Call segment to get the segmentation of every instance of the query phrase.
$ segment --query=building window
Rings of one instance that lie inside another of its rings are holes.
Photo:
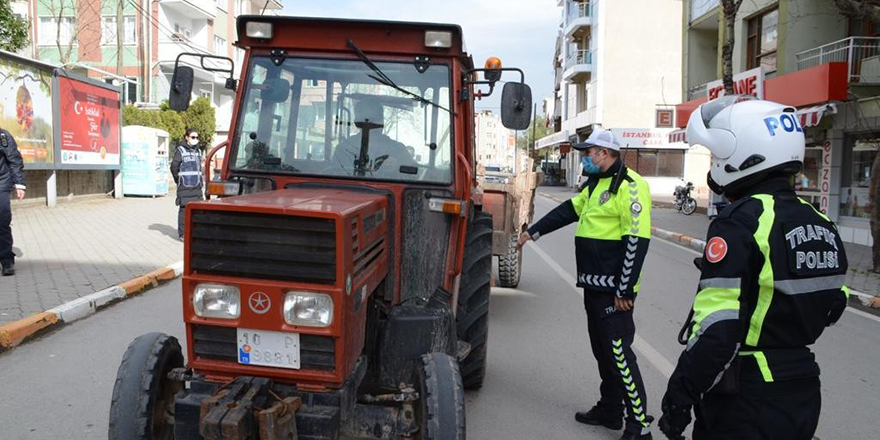
[[[880,138],[864,138],[855,140],[849,159],[845,157],[843,175],[843,183],[840,195],[841,202],[840,215],[845,216],[863,218],[870,218],[869,203],[869,188],[872,176],[871,172],[873,163],[880,148]]]
[[[752,69],[758,67],[763,67],[765,72],[771,72],[776,71],[777,61],[777,35],[778,13],[778,9],[773,9],[748,20],[747,53],[747,69]]]
[[[174,26],[174,33],[173,37],[178,40],[190,41],[192,38],[192,31],[189,29],[181,26],[175,23]]]
[[[669,150],[633,149],[626,148],[621,150],[621,155],[626,166],[634,170],[644,177],[670,177],[679,178],[683,177],[685,150]]]
[[[116,36],[117,30],[116,16],[104,16],[102,19],[102,24],[101,45],[113,45],[117,44]],[[127,45],[136,44],[136,20],[135,16],[125,16],[123,26],[124,37],[123,40],[123,44]]]
[[[40,17],[40,24],[38,40],[40,45],[54,45],[58,43],[65,45],[69,44],[74,39],[75,21],[75,17],[62,17],[58,19],[55,17]]]
[[[210,100],[212,95],[210,90],[202,89],[200,89],[199,94],[199,96],[207,98]]]
[[[128,81],[124,82],[122,86],[122,104],[133,104],[138,101],[138,83],[136,77],[127,77]],[[121,81],[111,77],[104,77],[104,83],[120,86]]]
[[[227,43],[226,39],[220,37],[215,35],[214,38],[214,50],[215,54],[221,55],[225,55],[227,52]]]

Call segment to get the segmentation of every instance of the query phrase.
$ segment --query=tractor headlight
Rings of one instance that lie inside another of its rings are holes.
[[[232,319],[240,317],[240,292],[238,287],[216,284],[200,284],[196,286],[193,295],[193,305],[196,315],[206,318],[214,318]]]
[[[271,39],[273,36],[273,27],[272,23],[262,22],[246,22],[246,33],[247,37],[259,39]]]
[[[331,325],[333,317],[333,299],[327,294],[294,291],[286,293],[283,309],[284,320],[289,324],[294,325],[314,327],[327,327]]]
[[[425,36],[425,46],[435,48],[451,48],[452,44],[452,32],[446,31],[426,31]]]

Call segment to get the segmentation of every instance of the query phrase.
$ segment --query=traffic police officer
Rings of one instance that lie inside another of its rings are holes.
[[[595,130],[585,142],[573,146],[581,152],[583,168],[588,177],[579,195],[561,204],[524,232],[519,240],[521,245],[576,221],[578,225],[575,239],[578,275],[577,286],[584,288],[584,303],[587,314],[589,335],[593,354],[597,361],[601,380],[599,402],[589,411],[576,413],[575,419],[582,423],[616,429],[623,427],[624,407],[628,410],[625,431],[621,439],[651,439],[650,424],[653,418],[647,415],[647,399],[636,358],[631,348],[635,332],[633,317],[633,302],[639,290],[640,273],[648,248],[651,230],[650,217],[651,206],[650,191],[644,179],[622,163],[619,153],[620,145],[609,130]]]
[[[171,174],[177,185],[176,203],[179,207],[178,218],[178,231],[179,239],[183,241],[184,233],[184,216],[186,203],[203,200],[203,176],[201,151],[199,147],[199,134],[194,128],[188,128],[185,132],[184,140],[177,145],[171,165]]]
[[[8,131],[0,128],[0,265],[2,265],[2,276],[14,275],[14,255],[12,250],[13,240],[11,225],[12,216],[10,202],[10,192],[15,189],[18,200],[23,199],[25,194],[25,184],[22,158],[14,139]]]
[[[686,327],[687,344],[670,379],[662,404],[663,415],[658,425],[669,439],[679,440],[690,421],[691,407],[695,413],[694,440],[748,439],[753,440],[811,440],[818,424],[821,403],[819,368],[808,346],[842,315],[849,293],[843,285],[847,268],[846,254],[836,226],[824,215],[794,193],[790,178],[802,169],[805,146],[804,134],[792,107],[742,96],[727,96],[700,106],[691,116],[687,130],[688,142],[708,147],[713,156],[707,183],[714,192],[724,195],[732,201],[709,226],[699,286]]]

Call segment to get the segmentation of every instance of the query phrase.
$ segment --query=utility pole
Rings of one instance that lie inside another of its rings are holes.
[[[123,77],[125,76],[123,72],[124,64],[124,55],[123,48],[124,30],[123,7],[123,0],[118,0],[116,14],[116,30],[117,62],[116,74]],[[122,96],[124,97],[127,89],[127,85],[125,82],[121,82],[121,87],[123,88],[123,92]]]
[[[534,151],[536,143],[536,139],[535,138],[536,134],[537,116],[537,103],[535,103],[534,106],[533,115],[532,130],[531,149]]]

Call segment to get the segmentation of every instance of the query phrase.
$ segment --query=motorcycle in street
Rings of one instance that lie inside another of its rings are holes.
[[[686,186],[676,186],[674,193],[675,198],[673,204],[674,208],[686,215],[689,215],[695,212],[697,205],[696,200],[691,196],[691,192],[694,188],[692,182],[687,182]]]

